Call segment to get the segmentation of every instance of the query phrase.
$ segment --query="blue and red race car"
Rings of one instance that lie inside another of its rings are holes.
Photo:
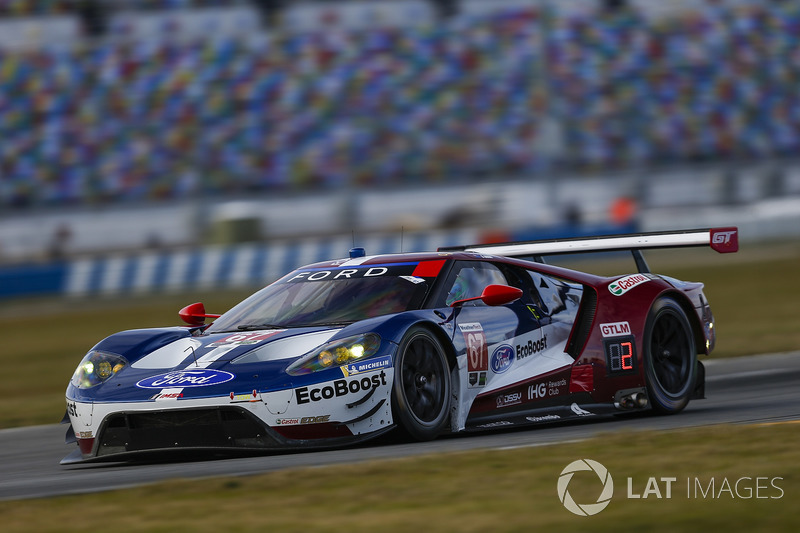
[[[259,291],[220,316],[207,314],[201,303],[189,305],[179,313],[189,326],[123,331],[98,342],[80,362],[66,391],[68,439],[79,447],[61,463],[128,459],[179,450],[233,452],[339,446],[371,438],[395,429],[416,440],[434,439],[438,434],[649,409],[673,414],[704,393],[704,371],[697,354],[710,354],[715,342],[714,319],[701,285],[650,273],[642,254],[643,249],[686,246],[709,246],[720,253],[738,251],[737,228],[698,230],[458,247],[431,252],[366,256],[356,248],[349,258],[301,267]],[[630,249],[639,272],[605,278],[543,263],[546,255]]]

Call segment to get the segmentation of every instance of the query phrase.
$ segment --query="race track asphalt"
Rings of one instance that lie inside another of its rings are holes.
[[[711,358],[704,361],[707,371],[706,399],[692,402],[683,412],[675,416],[608,417],[591,421],[532,426],[519,429],[443,437],[431,442],[402,444],[380,443],[363,445],[356,448],[210,460],[194,460],[168,463],[102,464],[61,466],[59,461],[76,446],[64,444],[65,425],[52,425],[0,430],[0,501],[112,490],[178,478],[248,475],[290,468],[340,464],[459,451],[535,446],[590,438],[600,433],[637,430],[663,430],[731,423],[738,424],[787,422],[800,420],[800,352],[785,353],[718,360]]]

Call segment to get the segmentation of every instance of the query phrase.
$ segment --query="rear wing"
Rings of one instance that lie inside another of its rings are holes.
[[[507,257],[530,258],[538,262],[544,262],[543,256],[581,253],[623,251],[631,251],[639,271],[643,273],[649,272],[649,268],[640,250],[686,247],[703,247],[708,246],[720,253],[732,253],[738,251],[738,227],[733,227],[716,228],[614,235],[603,236],[502,243],[498,244],[481,244],[438,248],[439,252],[454,251],[475,252]]]

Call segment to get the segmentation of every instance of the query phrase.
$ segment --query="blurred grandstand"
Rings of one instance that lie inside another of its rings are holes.
[[[481,227],[506,237],[523,228],[629,222],[646,209],[654,226],[717,222],[710,205],[730,206],[800,195],[800,2],[759,0],[314,0],[0,0],[0,262],[17,262],[47,254],[59,257],[138,247],[174,247],[209,243],[227,221],[256,224],[246,239],[265,240],[380,230]],[[767,207],[797,215],[795,204]],[[704,206],[700,220],[684,217]],[[657,211],[680,206],[686,211]]]

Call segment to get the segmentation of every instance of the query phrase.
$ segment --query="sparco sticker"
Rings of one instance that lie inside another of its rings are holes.
[[[180,387],[184,388],[191,387],[209,386],[224,383],[233,379],[235,376],[229,372],[218,370],[201,369],[197,370],[189,370],[175,371],[163,374],[153,376],[143,379],[136,383],[136,387],[154,389]]]
[[[636,274],[632,275],[629,275],[619,279],[609,284],[608,288],[611,293],[616,296],[621,296],[633,288],[650,280],[651,279],[641,274]]]

